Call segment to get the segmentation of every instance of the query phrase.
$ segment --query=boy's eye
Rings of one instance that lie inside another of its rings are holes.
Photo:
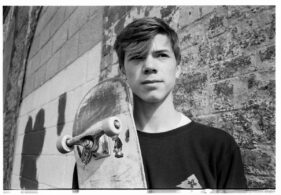
[[[164,53],[160,53],[156,56],[162,58],[168,57],[168,55]]]
[[[130,61],[137,60],[143,60],[144,58],[140,56],[133,56],[129,58]]]

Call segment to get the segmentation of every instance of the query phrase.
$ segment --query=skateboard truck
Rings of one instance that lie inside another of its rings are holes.
[[[121,158],[123,157],[122,146],[123,145],[121,139],[117,136],[116,136],[112,138],[114,142],[114,150],[113,150],[115,154],[116,159],[117,158]]]
[[[82,153],[80,157],[83,163],[86,164],[90,161],[91,157],[94,156],[100,158],[110,155],[108,153],[108,147],[103,147],[103,152],[99,154],[98,150],[100,146],[100,139],[103,135],[107,135],[108,137],[112,137],[114,144],[114,148],[113,152],[115,153],[115,157],[119,158],[123,157],[122,148],[122,142],[118,136],[122,129],[122,124],[120,119],[116,117],[110,117],[105,119],[90,127],[81,134],[77,136],[73,137],[66,135],[60,137],[57,141],[57,148],[59,152],[64,153],[68,153],[73,150],[75,145],[79,145],[83,148]],[[106,143],[102,143],[103,145]]]

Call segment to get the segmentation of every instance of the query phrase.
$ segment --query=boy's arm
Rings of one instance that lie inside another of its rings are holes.
[[[244,173],[244,167],[242,162],[240,150],[237,144],[235,142],[235,145],[232,151],[227,154],[224,155],[226,155],[223,159],[218,168],[219,172],[218,173],[218,189],[247,189],[247,182]]]

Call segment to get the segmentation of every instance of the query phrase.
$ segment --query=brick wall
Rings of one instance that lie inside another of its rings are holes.
[[[101,80],[119,75],[117,58],[112,47],[118,32],[127,24],[135,18],[147,16],[156,16],[164,19],[178,32],[182,51],[182,74],[177,83],[174,93],[176,107],[194,120],[213,126],[221,128],[234,136],[241,149],[248,184],[250,188],[275,188],[275,6],[161,6],[129,7],[115,6],[111,7],[43,7],[41,13],[28,57],[23,97],[18,119],[12,179],[12,189],[27,188],[71,188],[73,168],[75,160],[73,154],[63,155],[59,154],[55,147],[55,141],[60,134],[71,134],[73,119],[80,100],[89,89]],[[35,142],[31,140],[40,140]]]
[[[111,7],[105,9],[105,16],[107,23],[105,23],[104,60],[107,68],[102,76],[106,75],[108,71],[118,65],[116,57],[112,50],[112,45],[118,32],[127,24],[135,18],[147,16],[156,16],[162,18],[172,26],[179,33],[182,55],[182,74],[174,90],[175,104],[178,109],[196,121],[223,129],[233,135],[241,149],[247,179],[249,188],[275,188],[275,6],[167,6],[147,7]]]

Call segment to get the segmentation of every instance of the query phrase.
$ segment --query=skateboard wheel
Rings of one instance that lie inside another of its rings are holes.
[[[103,127],[102,127],[106,135],[108,135],[110,137],[117,135],[120,133],[122,129],[122,125],[121,120],[117,117],[109,117],[111,118],[106,119],[104,123],[103,122]]]
[[[59,137],[59,139],[57,140],[57,144],[56,144],[58,151],[64,154],[67,153],[71,152],[74,148],[75,147],[69,147],[67,144],[67,140],[71,139],[72,137],[68,135],[66,135]]]

